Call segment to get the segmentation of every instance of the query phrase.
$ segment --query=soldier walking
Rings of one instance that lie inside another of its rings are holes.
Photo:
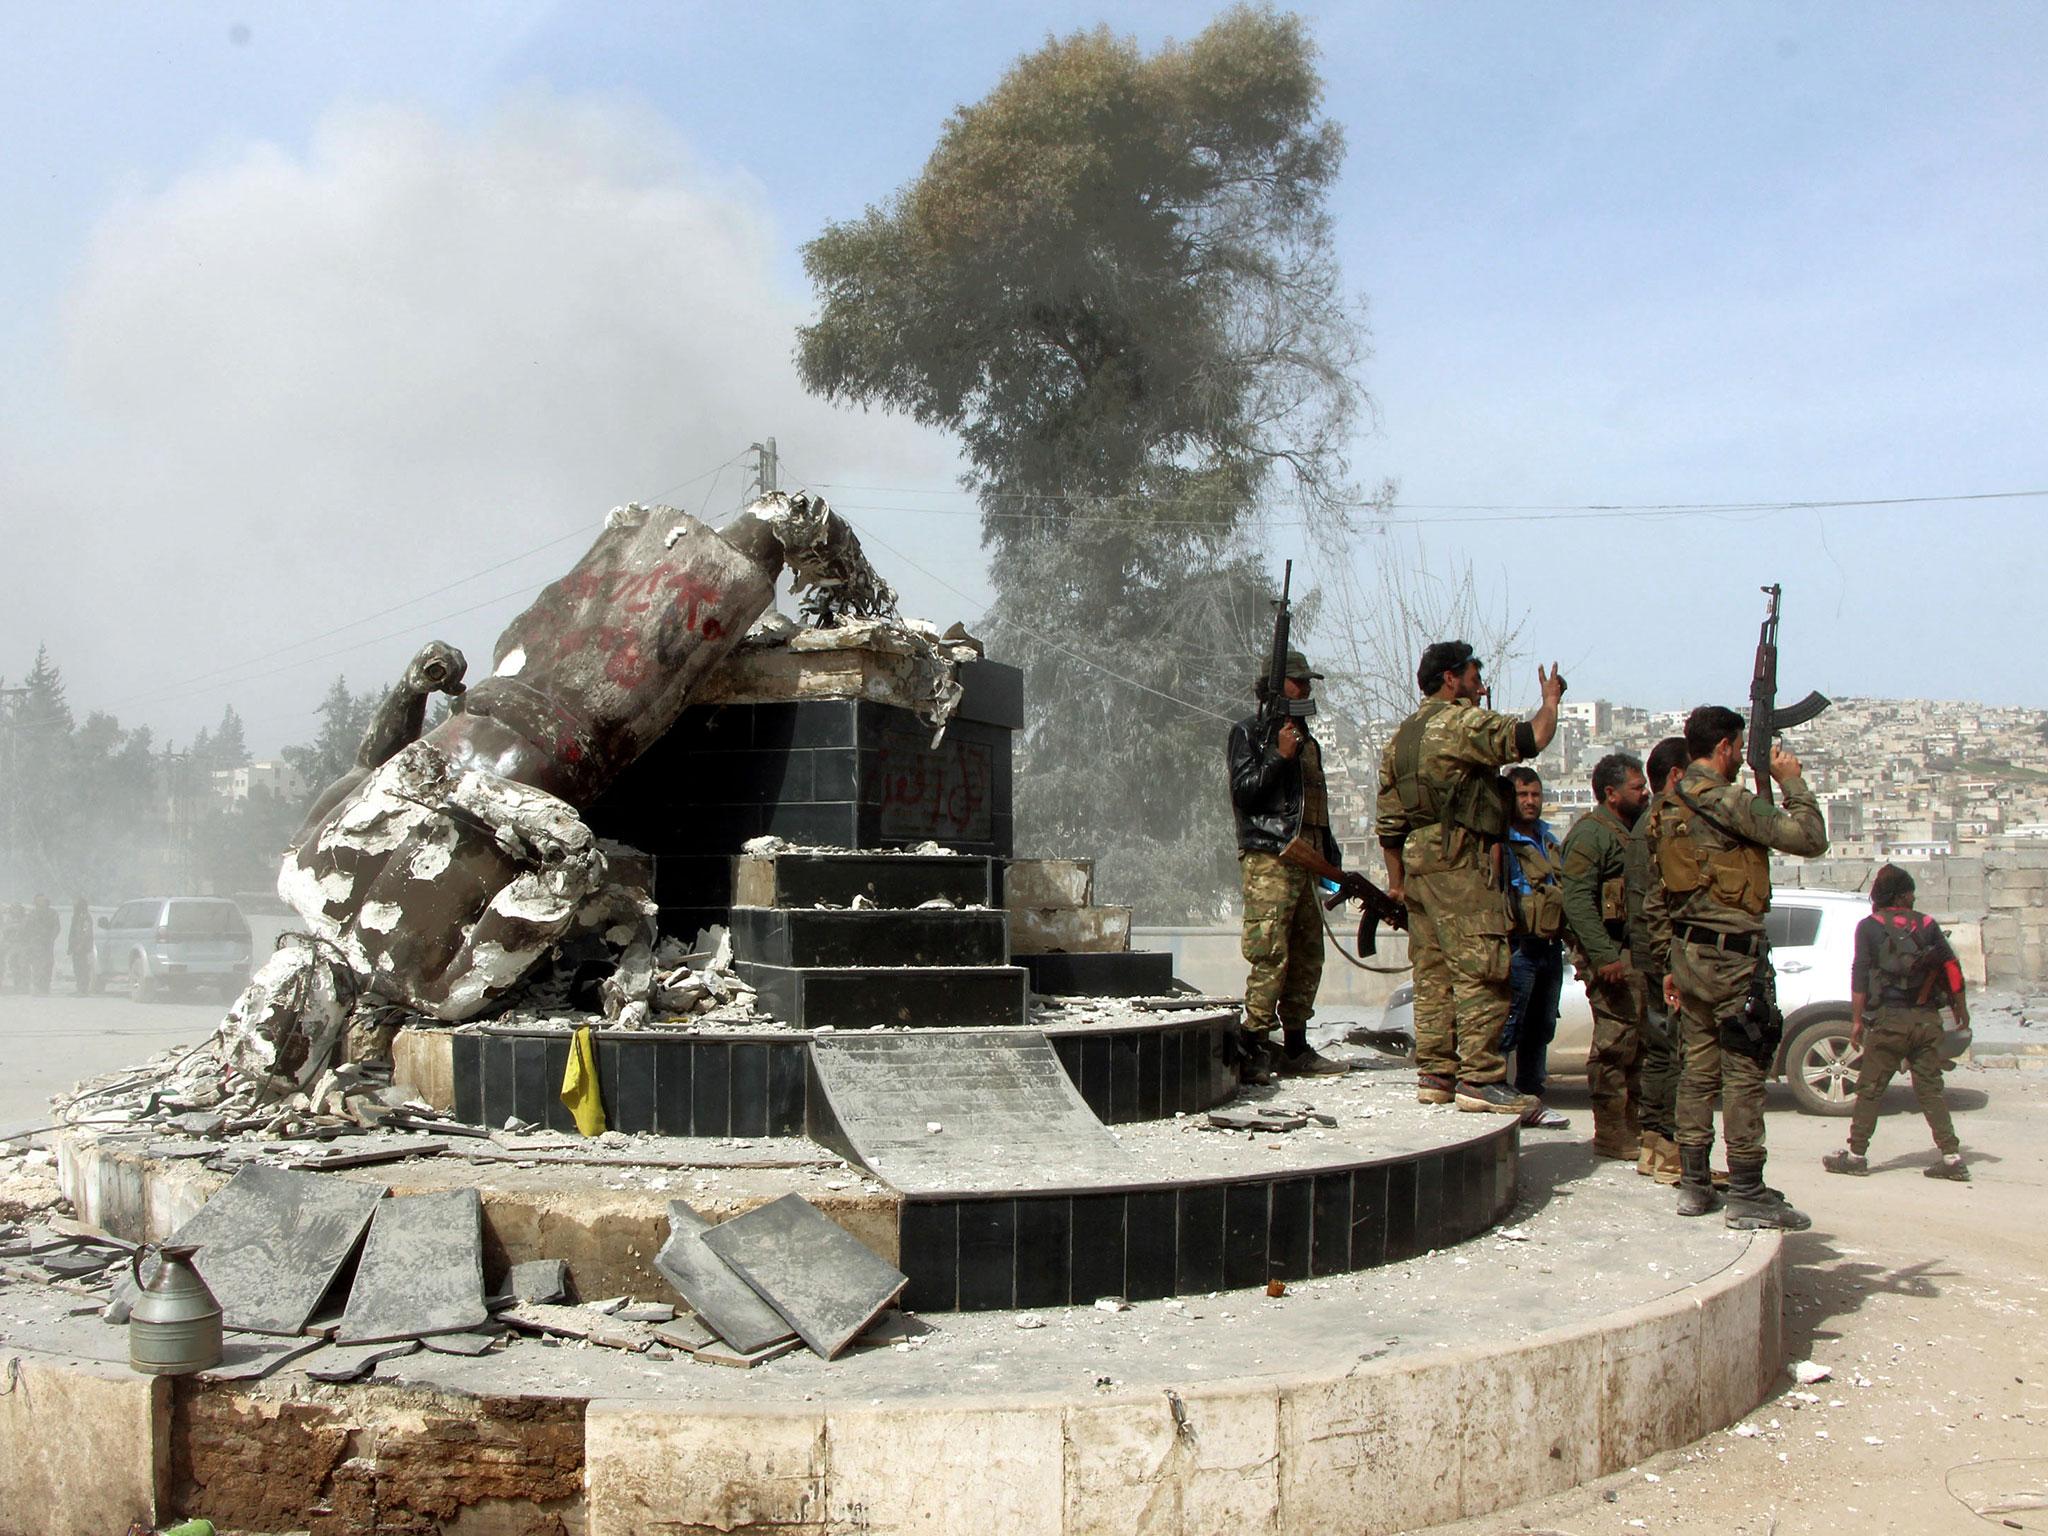
[[[1237,832],[1243,896],[1242,954],[1250,966],[1245,987],[1245,1040],[1239,1075],[1247,1081],[1263,1081],[1273,1074],[1318,1075],[1341,1073],[1344,1067],[1312,1050],[1306,1034],[1324,965],[1324,932],[1316,879],[1304,867],[1286,862],[1279,855],[1298,835],[1313,845],[1333,864],[1341,864],[1341,852],[1332,833],[1320,749],[1303,716],[1290,714],[1268,738],[1255,715],[1233,725],[1228,742],[1228,772]],[[1289,701],[1309,700],[1316,677],[1301,651],[1287,650],[1284,687]],[[1282,1041],[1277,1050],[1270,1042],[1277,1027]]]
[[[1646,991],[1629,948],[1628,845],[1647,801],[1647,786],[1640,761],[1630,754],[1612,753],[1599,760],[1590,779],[1597,806],[1573,825],[1563,845],[1563,902],[1566,919],[1584,962],[1580,967],[1595,1025],[1586,1068],[1594,1116],[1594,1151],[1602,1157],[1638,1161],[1641,1144],[1638,1114]]]
[[[1764,1089],[1781,1032],[1762,917],[1770,900],[1769,850],[1816,857],[1828,846],[1824,822],[1795,755],[1773,744],[1768,769],[1785,794],[1782,809],[1734,782],[1743,760],[1744,717],[1723,706],[1700,706],[1688,716],[1684,735],[1691,761],[1668,803],[1658,806],[1651,834],[1673,926],[1665,1001],[1680,1012],[1683,1059],[1677,1106],[1681,1172],[1678,1214],[1702,1216],[1719,1204],[1710,1180],[1714,1103],[1720,1098],[1729,1172],[1726,1222],[1730,1227],[1804,1230],[1811,1221],[1761,1180],[1765,1162]]]
[[[1419,1101],[1456,1104],[1463,1111],[1524,1114],[1532,1102],[1506,1085],[1500,1041],[1510,1007],[1509,914],[1497,858],[1509,822],[1498,767],[1537,756],[1554,737],[1564,681],[1556,668],[1537,670],[1543,704],[1529,721],[1481,708],[1482,668],[1468,643],[1452,640],[1427,647],[1417,670],[1424,703],[1398,728],[1382,756],[1377,805],[1378,835],[1389,869],[1389,894],[1407,903],[1415,995],[1414,1010]]]
[[[1637,822],[1626,849],[1629,911],[1629,952],[1644,986],[1643,1052],[1638,1113],[1641,1132],[1638,1172],[1670,1187],[1678,1184],[1680,1174],[1675,1117],[1680,1058],[1677,1015],[1665,1004],[1662,981],[1667,971],[1671,930],[1666,900],[1649,843],[1652,813],[1647,811]],[[1647,761],[1648,788],[1660,804],[1675,803],[1671,792],[1689,760],[1682,737],[1668,737],[1656,744]]]
[[[1871,885],[1872,914],[1857,925],[1851,987],[1852,1007],[1851,1040],[1862,1047],[1854,1110],[1846,1149],[1827,1154],[1822,1161],[1830,1173],[1867,1175],[1867,1151],[1887,1087],[1902,1064],[1910,1069],[1915,1094],[1938,1150],[1937,1161],[1924,1170],[1926,1176],[1967,1182],[1970,1176],[1944,1095],[1941,1005],[1945,1000],[1958,1030],[1969,1027],[1961,968],[1937,922],[1913,909],[1915,885],[1907,871],[1888,863],[1876,873]]]

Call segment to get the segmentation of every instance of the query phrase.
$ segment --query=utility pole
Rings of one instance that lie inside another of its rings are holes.
[[[756,454],[757,460],[754,487],[763,497],[778,490],[778,458],[775,438],[771,436],[750,445]]]

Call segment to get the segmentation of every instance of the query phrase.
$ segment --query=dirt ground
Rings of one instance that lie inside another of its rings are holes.
[[[1500,1513],[1436,1529],[1448,1536],[1506,1536],[1510,1533],[1727,1533],[1731,1536],[1843,1536],[1847,1533],[2048,1532],[2048,1071],[1964,1069],[1949,1076],[1949,1094],[1975,1181],[1962,1186],[1921,1177],[1933,1148],[1908,1091],[1894,1085],[1872,1146],[1869,1178],[1824,1174],[1819,1157],[1842,1142],[1847,1122],[1792,1113],[1777,1089],[1769,1122],[1770,1180],[1814,1218],[1813,1229],[1788,1241],[1784,1328],[1788,1363],[1812,1361],[1830,1369],[1829,1378],[1803,1386],[1787,1374],[1776,1392],[1736,1427],[1608,1478]],[[1583,1089],[1565,1089],[1555,1100],[1567,1112],[1583,1111]]]

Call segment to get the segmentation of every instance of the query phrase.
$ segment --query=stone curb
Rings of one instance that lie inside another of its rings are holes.
[[[1759,1234],[1735,1261],[1707,1281],[1591,1323],[1550,1331],[1503,1350],[1475,1347],[1284,1379],[1087,1399],[1033,1396],[734,1411],[616,1399],[590,1401],[584,1419],[587,1536],[658,1536],[771,1528],[791,1536],[989,1528],[1054,1536],[1100,1532],[1391,1533],[1498,1510],[1596,1478],[1731,1424],[1761,1401],[1781,1371],[1782,1244],[1777,1234]]]
[[[382,1457],[429,1472],[445,1495],[470,1454],[491,1477],[518,1463],[543,1474],[549,1514],[579,1513],[587,1536],[669,1536],[768,1528],[793,1536],[987,1528],[1069,1536],[1093,1532],[1389,1533],[1496,1510],[1600,1476],[1733,1423],[1768,1393],[1781,1368],[1782,1247],[1777,1234],[1760,1234],[1721,1272],[1655,1301],[1500,1348],[1443,1351],[1291,1377],[1085,1398],[1050,1395],[764,1408],[605,1398],[547,1409],[379,1384],[315,1393],[292,1406],[222,1383],[189,1393],[109,1365],[17,1349],[0,1358],[0,1536],[91,1534],[182,1513],[168,1507],[173,1443],[265,1461],[267,1435],[375,1441]],[[200,1510],[227,1525],[270,1529],[280,1511]]]

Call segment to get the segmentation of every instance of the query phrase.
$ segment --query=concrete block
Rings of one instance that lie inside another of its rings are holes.
[[[1336,1379],[1290,1385],[1282,1390],[1280,1408],[1280,1510],[1287,1531],[1348,1532],[1371,1536],[1445,1523],[1459,1515],[1464,1405],[1456,1374],[1445,1370],[1446,1357],[1440,1356]]]
[[[455,1106],[453,1075],[453,1036],[449,1030],[405,1028],[399,1031],[392,1043],[393,1081],[413,1096],[424,1100],[445,1114],[452,1114]]]
[[[1126,907],[1087,906],[1081,907],[1012,907],[1008,910],[1010,945],[1012,955],[1051,953],[1114,953],[1129,949],[1132,909]]]
[[[171,1380],[139,1375],[120,1365],[12,1354],[0,1366],[0,1531],[10,1536],[49,1533],[122,1532],[133,1522],[154,1527],[167,1472],[170,1440]]]
[[[673,1405],[652,1406],[628,1401],[592,1401],[585,1414],[585,1529],[588,1536],[694,1536],[770,1529],[786,1536],[824,1536],[827,1468],[825,1420],[822,1412],[751,1411],[728,1405],[698,1416]]]
[[[985,1530],[1011,1536],[1060,1536],[1063,1504],[1058,1494],[1063,1471],[1062,1410],[1059,1405],[1003,1407],[977,1402],[828,1411],[826,1418],[827,1518],[831,1530],[858,1530],[866,1536],[891,1536],[903,1532],[943,1533]]]
[[[1595,1326],[1545,1338],[1527,1347],[1471,1359],[1457,1375],[1464,1402],[1460,1449],[1467,1462],[1460,1488],[1460,1515],[1480,1515],[1574,1486],[1599,1474],[1603,1348],[1599,1328]]]
[[[1631,1465],[1661,1450],[1689,1442],[1699,1436],[1699,1399],[1695,1379],[1699,1356],[1699,1314],[1689,1307],[1658,1303],[1650,1316],[1609,1327],[1603,1339],[1600,1398],[1600,1458],[1595,1475],[1602,1475]]]
[[[1093,860],[1036,859],[1010,861],[1004,871],[1005,905],[1013,909],[1030,908],[1079,908],[1088,906],[1092,900]]]

